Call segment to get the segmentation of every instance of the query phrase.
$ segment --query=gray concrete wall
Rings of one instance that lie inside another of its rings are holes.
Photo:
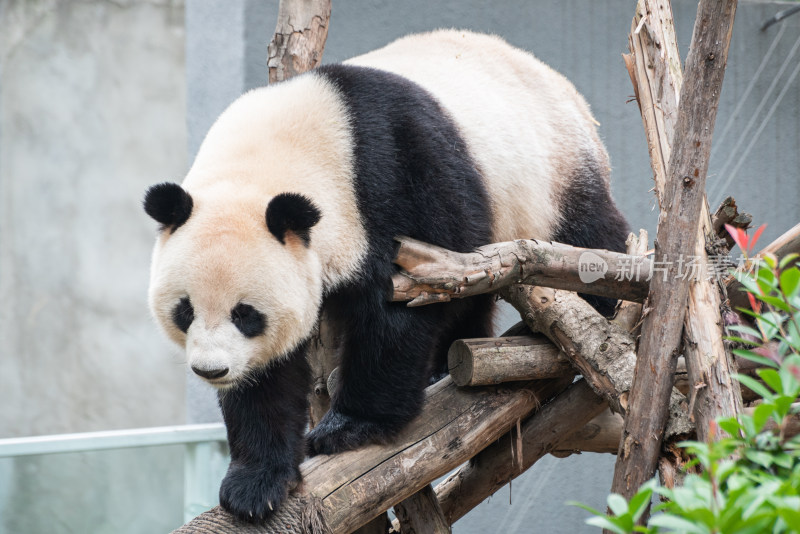
[[[158,335],[146,307],[149,256],[156,228],[141,212],[141,199],[146,186],[160,180],[179,178],[186,170],[184,38],[183,2],[170,0],[99,2],[2,0],[0,8],[0,350],[0,437],[178,424],[185,422],[183,358]],[[182,456],[180,449],[107,452],[0,461],[0,531],[9,533],[68,532],[153,532],[181,522]]]
[[[0,436],[218,420],[214,393],[192,378],[186,380],[180,354],[168,346],[150,319],[145,304],[149,255],[154,229],[139,208],[143,190],[152,182],[182,177],[208,126],[233,97],[265,80],[264,57],[277,12],[277,0],[187,0],[185,14],[181,0],[117,1],[0,0],[0,401]],[[626,50],[633,0],[564,0],[483,2],[407,0],[336,1],[324,60],[331,63],[371,49],[410,32],[450,26],[493,32],[530,51],[570,78],[591,104],[612,159],[614,193],[633,226],[655,229],[650,170],[638,111],[620,54]],[[758,222],[769,222],[765,242],[800,220],[800,190],[797,186],[800,152],[800,80],[794,77],[800,61],[800,15],[759,33],[760,22],[787,4],[740,2],[721,104],[709,182],[713,204],[730,191]],[[77,456],[0,463],[0,532],[53,532],[53,517],[77,522],[62,532],[163,531],[180,519],[181,469],[178,451],[121,453]],[[583,511],[562,504],[572,498],[602,509],[613,467],[613,456],[582,455],[564,460],[545,459],[514,483],[510,498],[508,487],[456,525],[456,533],[511,532],[588,532]],[[697,2],[674,1],[677,29],[685,58]],[[8,512],[36,499],[51,511],[22,520]],[[129,512],[138,504],[152,516],[137,521]],[[504,314],[503,323],[514,321],[513,314]]]

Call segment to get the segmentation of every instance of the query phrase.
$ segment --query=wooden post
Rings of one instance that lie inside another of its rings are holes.
[[[280,0],[278,18],[274,35],[268,47],[268,56],[269,84],[284,80],[318,66],[321,61],[328,30],[331,13],[331,0]]]
[[[695,251],[703,202],[711,140],[736,7],[736,0],[700,0],[683,84],[681,91],[666,184],[655,244],[655,261],[663,263],[666,275],[653,277],[644,316],[633,384],[629,400],[629,413],[626,419],[617,459],[612,490],[629,499],[655,472],[668,413],[668,403],[678,356],[689,294],[689,281],[681,272],[681,266],[676,260],[688,251]]]
[[[400,534],[451,534],[450,523],[446,519],[432,486],[429,484],[417,493],[393,507],[397,518],[398,526]]]
[[[689,301],[683,336],[683,348],[690,380],[694,386],[689,393],[691,411],[696,424],[698,440],[706,441],[710,424],[716,417],[733,415],[741,411],[742,405],[739,384],[730,377],[735,370],[732,355],[722,340],[724,334],[720,292],[724,292],[720,277],[705,267],[710,263],[706,246],[714,244],[718,232],[712,221],[704,193],[697,236],[692,255],[681,252],[684,260],[692,259],[697,267],[695,274],[689,276]],[[666,3],[640,0],[632,25],[630,44],[633,57],[626,59],[637,94],[641,97],[640,105],[655,177],[655,191],[661,207],[660,217],[666,216],[664,209],[666,167],[663,163],[670,160],[672,152],[672,139],[677,121],[679,96],[684,80],[680,70],[680,61],[670,5]],[[735,203],[727,204],[732,209],[725,213],[736,214]],[[684,277],[688,275],[690,267],[685,267]]]

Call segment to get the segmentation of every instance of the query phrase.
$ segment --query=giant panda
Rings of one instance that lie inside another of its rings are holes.
[[[323,66],[282,83],[250,91],[231,104],[212,125],[183,183],[157,183],[146,192],[144,210],[161,225],[152,258],[149,302],[153,314],[170,339],[185,349],[190,369],[216,388],[230,443],[231,463],[220,489],[220,504],[240,519],[256,522],[272,514],[300,479],[299,465],[305,455],[329,454],[391,439],[419,413],[425,388],[454,338],[489,336],[493,300],[486,296],[417,308],[387,301],[397,236],[408,236],[457,251],[469,251],[484,244],[521,238],[551,240],[583,247],[623,250],[628,226],[609,193],[609,160],[586,102],[566,79],[530,55],[493,36],[450,30],[410,36],[341,64]],[[306,435],[310,373],[306,357],[308,341],[323,309],[345,342],[339,382],[329,413]]]

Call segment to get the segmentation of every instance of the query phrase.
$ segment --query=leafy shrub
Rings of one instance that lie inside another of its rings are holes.
[[[711,442],[688,441],[680,443],[691,459],[687,466],[699,468],[697,473],[687,473],[682,486],[673,488],[661,487],[655,478],[643,485],[629,502],[615,493],[607,498],[610,516],[581,504],[573,503],[594,514],[586,523],[615,532],[725,534],[800,533],[800,435],[788,438],[786,434],[793,417],[800,413],[797,402],[800,391],[800,271],[796,254],[780,259],[766,254],[750,273],[735,273],[748,294],[752,310],[740,310],[753,318],[753,326],[741,325],[731,326],[737,335],[729,338],[747,348],[733,350],[735,354],[764,366],[756,371],[760,381],[748,375],[735,375],[736,380],[762,397],[752,413],[718,419],[710,430]],[[743,231],[729,227],[729,231],[746,256],[750,252],[763,226],[750,241]],[[662,498],[645,526],[635,525],[647,509],[654,493]]]

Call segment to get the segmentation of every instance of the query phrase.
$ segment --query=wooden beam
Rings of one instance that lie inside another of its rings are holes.
[[[584,380],[569,385],[568,390],[556,397],[532,417],[521,425],[521,433],[511,432],[482,451],[436,487],[437,496],[445,516],[451,525],[481,502],[527,469],[544,455],[557,448],[559,442],[580,428],[606,408],[605,402],[597,396]]]
[[[180,534],[207,532],[210,524],[236,525],[242,532],[265,533],[301,531],[301,525],[308,522],[309,517],[316,518],[314,527],[308,532],[329,532],[333,534],[347,534],[463,463],[508,432],[517,421],[525,418],[543,402],[561,389],[554,390],[551,381],[508,384],[501,388],[459,389],[447,378],[426,389],[426,400],[422,414],[389,445],[373,445],[331,456],[318,456],[305,461],[301,466],[303,485],[286,502],[266,524],[253,527],[239,523],[223,510],[217,508],[200,516],[175,532]]]
[[[632,301],[641,301],[647,293],[651,271],[650,261],[646,258],[602,250],[585,249],[557,243],[532,240],[522,240],[486,245],[470,253],[457,253],[409,238],[397,238],[400,243],[395,262],[404,270],[393,277],[393,292],[391,299],[395,301],[411,301],[408,306],[414,306],[442,302],[497,290],[515,284],[531,284]],[[619,276],[627,273],[635,276]]]
[[[700,0],[683,86],[681,90],[666,183],[655,244],[655,261],[664,262],[666,277],[653,277],[644,316],[633,385],[630,396],[630,411],[626,419],[616,465],[612,490],[629,499],[655,472],[668,414],[668,404],[681,341],[689,294],[689,280],[681,278],[681,265],[675,260],[688,251],[696,251],[712,135],[736,6],[736,0]]]

